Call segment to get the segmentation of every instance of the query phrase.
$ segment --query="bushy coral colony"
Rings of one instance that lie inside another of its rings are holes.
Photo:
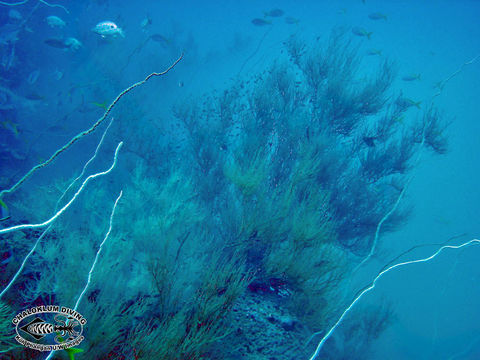
[[[293,35],[284,44],[289,58],[273,62],[262,73],[240,77],[228,89],[205,95],[201,102],[187,98],[173,107],[171,119],[176,122],[166,144],[144,135],[153,129],[146,121],[135,129],[116,119],[114,136],[126,141],[113,176],[98,179],[52,227],[10,291],[0,300],[0,337],[7,359],[41,359],[45,356],[14,343],[8,324],[13,314],[33,305],[75,304],[108,226],[108,218],[117,189],[123,189],[108,244],[103,249],[85,296],[78,310],[88,321],[78,359],[306,359],[315,348],[314,334],[325,332],[350,300],[344,298],[345,281],[358,263],[373,250],[378,225],[396,203],[422,150],[430,149],[442,155],[447,149],[445,125],[437,108],[423,108],[420,118],[414,106],[391,87],[395,76],[394,66],[386,60],[373,71],[366,70],[358,50],[344,32],[335,29],[327,43],[307,43]],[[362,316],[354,315],[347,326],[339,330],[338,341],[325,345],[325,358],[356,352],[356,359],[368,358],[369,344],[387,327],[393,316],[388,304],[381,308],[365,307]],[[29,196],[9,197],[10,206],[29,221],[48,218],[68,180],[59,178],[56,183]],[[25,230],[3,235],[0,279],[6,285],[14,274],[39,233]],[[400,206],[386,221],[380,232],[392,231],[407,220],[408,209]],[[52,358],[67,359],[67,353],[57,352]]]

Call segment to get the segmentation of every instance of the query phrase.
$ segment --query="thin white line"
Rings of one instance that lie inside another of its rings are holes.
[[[441,252],[445,249],[458,249],[462,248],[471,244],[479,244],[480,240],[476,239],[473,239],[460,245],[446,245],[441,247],[432,255],[426,258],[404,262],[393,265],[382,271],[375,277],[371,285],[362,291],[345,310],[337,321],[332,327],[324,336],[319,343],[314,353],[309,360],[314,360],[318,355],[322,347],[326,341],[332,334],[335,330],[342,322],[346,315],[363,296],[365,294],[369,292],[375,288],[377,280],[381,278],[385,274],[393,269],[407,265],[418,263],[427,262],[431,260],[437,256]]]
[[[83,190],[89,181],[97,177],[105,175],[111,172],[115,166],[117,161],[118,152],[123,144],[123,142],[120,142],[116,149],[113,163],[110,168],[105,171],[91,175],[85,179],[81,186],[67,204],[62,207],[55,215],[48,220],[42,223],[38,224],[27,224],[17,225],[9,228],[1,229],[0,234],[2,234],[22,229],[43,227],[48,225],[54,221],[73,203]]]

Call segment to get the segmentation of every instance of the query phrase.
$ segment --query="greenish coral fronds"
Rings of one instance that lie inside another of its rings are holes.
[[[4,353],[21,346],[13,340],[14,338],[14,327],[12,324],[12,319],[15,315],[11,307],[7,304],[1,300],[0,305],[0,353]]]
[[[235,301],[245,290],[248,278],[245,273],[243,262],[236,260],[225,260],[221,255],[223,251],[218,251],[213,254],[212,265],[205,267],[203,271],[203,279],[194,296],[188,301],[178,302],[176,309],[156,317],[150,322],[139,324],[130,334],[127,342],[133,344],[138,350],[139,359],[192,359],[201,358],[210,344],[220,340],[228,335],[226,323],[231,308]],[[158,286],[167,286],[166,282],[160,281]],[[171,296],[167,291],[167,297]]]
[[[250,157],[246,156],[236,159],[232,156],[227,162],[224,167],[224,175],[234,184],[247,196],[254,194],[265,182],[269,171],[268,158],[262,150],[258,150]]]

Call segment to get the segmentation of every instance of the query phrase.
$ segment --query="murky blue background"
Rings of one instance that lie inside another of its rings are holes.
[[[91,102],[109,104],[120,91],[153,71],[162,71],[184,51],[186,57],[170,76],[164,79],[161,88],[149,83],[141,93],[142,99],[137,101],[140,110],[168,118],[173,104],[188,93],[197,98],[215,89],[226,87],[239,75],[260,72],[274,60],[285,56],[283,42],[294,32],[311,41],[327,40],[332,28],[361,26],[373,33],[370,39],[351,36],[361,52],[376,48],[395,63],[398,75],[394,86],[413,99],[427,103],[437,94],[436,83],[450,78],[434,101],[451,123],[448,129],[451,149],[446,156],[436,157],[425,151],[404,199],[413,209],[410,221],[398,231],[381,238],[378,258],[354,277],[353,284],[360,287],[371,280],[387,259],[416,244],[442,243],[452,236],[466,234],[457,243],[479,236],[480,172],[480,57],[480,2],[476,1],[252,1],[180,1],[100,1],[60,2],[70,11],[40,5],[30,22],[28,36],[24,35],[16,42],[12,70],[4,70],[12,47],[2,43],[3,76],[14,80],[16,91],[32,94],[32,103],[21,103],[15,118],[3,117],[3,121],[17,124],[19,135],[7,126],[1,129],[1,142],[19,150],[19,159],[1,165],[1,176],[8,177],[23,173],[64,143],[73,134],[88,127],[103,111]],[[480,359],[480,245],[459,250],[448,250],[429,263],[413,265],[388,274],[378,282],[378,288],[361,300],[365,303],[378,304],[385,300],[393,305],[397,318],[375,344],[375,359]],[[125,38],[104,41],[90,30],[101,20],[113,20],[125,31]],[[298,20],[298,24],[287,24],[281,19],[273,19],[273,25],[258,27],[250,22],[270,8],[280,8]],[[44,45],[44,39],[74,35],[84,45],[77,51],[66,51]],[[178,40],[173,46],[151,41],[142,45],[147,33]],[[51,29],[44,19],[50,15],[60,16],[68,25],[62,29]],[[431,255],[437,247],[432,246],[419,249],[408,255],[409,259]],[[36,3],[32,1],[13,8],[26,17]],[[400,77],[414,73],[421,74],[421,81],[405,82]],[[0,19],[6,24],[10,7],[0,5]],[[372,20],[367,16],[374,11],[388,15],[386,20]],[[86,157],[80,149],[76,148],[67,156],[71,159]],[[56,171],[71,171],[67,162],[55,166]],[[380,58],[373,55],[366,60],[374,67],[379,64]],[[94,93],[89,85],[100,80],[104,83]],[[26,79],[37,70],[38,78],[32,85]],[[142,31],[141,23],[147,16],[153,21]],[[60,71],[63,77],[55,79]]]

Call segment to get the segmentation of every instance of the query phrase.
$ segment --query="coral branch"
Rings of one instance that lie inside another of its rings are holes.
[[[162,72],[154,72],[148,75],[145,79],[134,84],[123,90],[114,100],[109,106],[101,118],[88,129],[80,133],[74,137],[66,144],[55,152],[49,159],[35,166],[16,183],[9,189],[0,191],[0,199],[6,194],[8,194],[14,191],[38,170],[48,165],[54,161],[54,159],[80,139],[96,130],[96,129],[108,116],[116,104],[122,97],[135,88],[147,82],[151,78],[155,76],[162,76],[166,74],[175,67],[178,62],[184,57],[182,53],[181,56],[168,68]]]
[[[57,7],[62,9],[68,14],[70,13],[67,8],[62,5],[56,4],[51,4],[44,0],[39,0],[37,4],[40,3],[42,3],[48,6],[53,8]],[[28,2],[30,0],[23,0],[25,1],[21,1],[14,3],[9,3],[1,1],[0,0],[0,5],[9,6],[15,6],[22,5]]]
[[[120,142],[117,147],[115,153],[113,162],[110,168],[102,172],[91,175],[85,179],[81,186],[67,204],[62,207],[55,215],[48,220],[42,223],[38,224],[26,224],[18,225],[0,230],[0,234],[3,234],[22,229],[43,227],[49,225],[54,221],[73,203],[83,190],[89,181],[97,177],[105,175],[111,172],[115,166],[117,161],[118,153],[124,142]]]
[[[442,129],[438,121],[438,115],[431,107],[425,115],[420,144],[417,157],[414,163],[414,167],[416,167],[420,161],[421,156],[421,152],[425,145],[429,146],[439,153],[446,153],[446,140],[441,135]],[[398,196],[396,201],[390,211],[387,212],[377,225],[372,246],[368,255],[357,265],[353,271],[353,274],[368,261],[374,254],[378,242],[380,231],[383,225],[394,212],[395,212],[403,197],[407,188],[413,179],[413,174],[407,182]],[[461,72],[465,66],[474,63],[480,56],[480,54],[473,58],[473,59],[462,64],[459,69],[438,84],[439,91],[432,96],[432,102],[435,97],[440,95],[446,83]]]
[[[394,269],[402,267],[408,265],[412,264],[428,262],[436,257],[445,249],[459,249],[469,245],[476,244],[480,244],[480,239],[473,239],[467,242],[457,245],[446,245],[439,248],[434,254],[430,256],[425,258],[398,263],[387,268],[378,273],[378,274],[373,280],[370,286],[369,286],[362,291],[345,310],[337,321],[324,336],[319,343],[314,353],[309,360],[313,360],[319,355],[320,351],[324,344],[344,319],[347,314],[364,295],[374,289],[378,280],[384,275]]]
[[[120,193],[115,202],[111,212],[109,224],[109,228],[103,240],[100,245],[87,277],[87,281],[84,288],[78,298],[74,307],[75,312],[77,310],[80,303],[91,282],[91,277],[94,270],[103,246],[108,238],[110,234],[112,229],[113,219],[117,205],[122,196],[123,192],[124,191],[120,191]],[[45,360],[47,360],[51,358],[56,351],[51,351]]]
[[[30,0],[26,0],[22,1],[14,3],[9,3],[1,1],[0,0],[0,5],[9,6],[13,6],[22,5],[28,2]]]
[[[58,7],[62,9],[68,14],[70,13],[67,8],[62,5],[55,4],[51,4],[43,0],[39,0],[39,2],[44,4],[50,7],[55,8],[53,7]]]
[[[372,257],[375,252],[377,245],[381,229],[383,225],[396,210],[398,207],[409,185],[415,176],[412,174],[399,194],[394,204],[390,210],[385,214],[377,225],[376,229],[373,243],[369,253],[355,268],[352,273],[354,273],[368,261]],[[414,168],[418,165],[420,161],[423,147],[425,142],[425,137],[423,133],[421,144],[418,151],[417,157],[414,163]]]
[[[465,66],[469,65],[475,62],[480,58],[480,54],[478,54],[472,59],[471,60],[464,63],[459,67],[459,69],[454,72],[446,78],[443,80],[437,83],[436,87],[438,88],[438,92],[436,93],[432,96],[432,100],[436,97],[440,95],[443,89],[447,82],[451,81],[450,80],[461,72]]]
[[[87,281],[83,290],[77,300],[74,307],[74,310],[77,310],[80,303],[91,282],[91,277],[94,270],[100,254],[102,250],[103,246],[108,238],[111,232],[112,228],[113,219],[117,205],[122,196],[123,192],[124,191],[120,191],[120,193],[115,202],[110,216],[109,228],[102,242],[101,243],[97,252],[93,263],[88,274]]]
[[[27,262],[30,257],[36,250],[36,249],[42,240],[50,230],[53,225],[53,221],[46,230],[44,230],[28,253],[23,260],[21,265],[13,277],[9,282],[5,288],[0,292],[0,300],[4,295],[14,283],[18,277],[22,272]],[[72,186],[83,176],[89,164],[95,159],[107,133],[110,127],[113,122],[113,117],[109,124],[105,130],[98,144],[94,154],[85,164],[79,176],[74,179],[62,194],[58,200],[55,208],[55,212],[56,212],[61,201],[67,193]]]

